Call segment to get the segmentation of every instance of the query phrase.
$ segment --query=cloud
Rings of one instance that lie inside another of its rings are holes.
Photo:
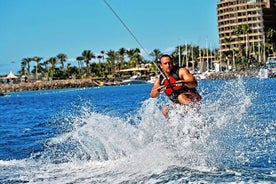
[[[171,47],[169,47],[164,50],[164,53],[171,53],[175,50],[175,46]]]
[[[75,62],[76,60],[76,58],[74,57],[72,58],[68,58],[67,61],[70,62]]]

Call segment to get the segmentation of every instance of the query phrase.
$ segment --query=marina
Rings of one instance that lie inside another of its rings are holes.
[[[261,78],[271,78],[276,77],[276,56],[272,57],[268,57],[264,67],[260,69],[259,74],[258,72],[258,77]]]

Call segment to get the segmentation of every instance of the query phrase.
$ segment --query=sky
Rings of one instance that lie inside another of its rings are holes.
[[[213,48],[219,48],[218,37],[216,7],[217,0],[106,0],[106,1],[129,29],[139,42],[139,44],[109,8],[106,4],[104,0],[0,0],[0,75],[8,74],[11,71],[16,74],[21,68],[21,62],[23,58],[38,56],[43,58],[42,62],[61,53],[67,54],[67,62],[76,65],[76,57],[80,56],[84,50],[89,50],[97,56],[102,51],[119,50],[120,48],[131,49],[139,48],[144,59],[150,59],[148,54],[155,49],[159,49],[163,53],[170,54],[179,45],[191,44],[206,48],[206,46]]]

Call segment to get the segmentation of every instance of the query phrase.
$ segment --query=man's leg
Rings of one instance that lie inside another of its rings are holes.
[[[169,105],[165,105],[162,109],[162,113],[166,119],[167,117],[168,119],[168,115]]]
[[[193,101],[191,99],[186,96],[188,95],[186,95],[182,93],[183,94],[179,94],[178,97],[178,102],[183,105],[189,104]]]

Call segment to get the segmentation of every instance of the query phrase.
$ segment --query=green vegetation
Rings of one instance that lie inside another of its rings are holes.
[[[48,58],[43,60],[43,57],[38,56],[23,58],[21,64],[21,69],[18,74],[28,76],[33,75],[35,79],[66,79],[73,78],[77,79],[90,78],[104,79],[117,77],[121,75],[119,71],[123,69],[146,66],[151,74],[157,71],[155,67],[152,63],[154,61],[156,62],[158,58],[162,53],[159,49],[154,49],[150,54],[153,60],[145,60],[142,56],[139,48],[126,50],[128,49],[122,48],[118,50],[101,51],[100,54],[96,55],[90,50],[84,50],[81,55],[75,58],[76,65],[74,66],[69,63],[66,64],[68,58],[66,54],[62,53],[57,54],[57,56]],[[200,48],[199,46],[195,46],[191,44],[176,46],[174,51],[171,54],[175,62],[183,66],[185,66],[192,62],[195,70],[200,70],[199,64],[202,58],[209,60],[209,58],[213,60],[222,62],[221,64],[225,63],[226,67],[223,69],[231,68],[237,71],[251,69],[260,67],[265,61],[264,57],[260,57],[263,53],[256,54],[260,50],[264,51],[266,56],[276,53],[276,31],[270,28],[266,33],[266,43],[260,46],[256,45],[250,48],[245,47],[245,44],[239,44],[238,49],[230,48],[226,51],[220,54],[218,49]],[[234,38],[229,37],[223,41],[226,43],[231,43],[234,39],[238,40],[245,40],[246,34],[251,31],[249,25],[244,24],[236,27],[233,31]],[[207,70],[212,70],[215,66],[207,64]],[[31,71],[30,64],[32,62],[36,62],[34,67]],[[232,62],[229,62],[230,55],[232,58]],[[255,52],[255,57],[251,55]]]

